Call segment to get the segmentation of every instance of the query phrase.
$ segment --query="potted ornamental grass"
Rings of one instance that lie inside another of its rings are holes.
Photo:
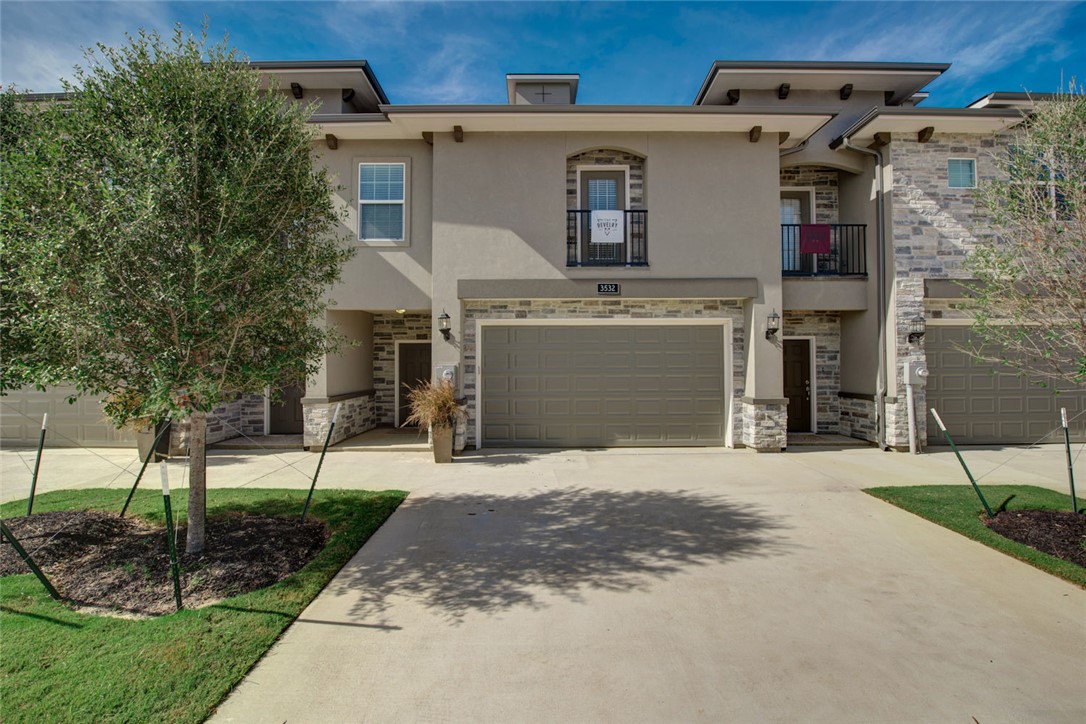
[[[408,399],[410,414],[406,420],[407,424],[416,424],[430,429],[432,433],[434,458],[436,463],[449,463],[452,458],[453,436],[455,425],[464,414],[463,405],[457,398],[454,385],[448,379],[435,382],[420,382],[417,386],[409,388]]]

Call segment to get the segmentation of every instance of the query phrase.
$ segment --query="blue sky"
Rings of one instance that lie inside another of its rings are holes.
[[[1086,81],[1086,3],[1078,2],[754,2],[732,3],[710,2],[278,2],[69,2],[0,0],[0,80],[37,92],[59,90],[58,77],[69,75],[73,65],[82,61],[82,48],[98,43],[118,44],[140,27],[169,31],[176,22],[195,29],[206,15],[213,38],[228,33],[231,43],[253,60],[368,59],[393,103],[505,103],[505,72],[580,72],[579,103],[690,104],[713,60],[822,60],[951,62],[953,68],[929,87],[932,95],[925,106],[962,106],[993,90],[1047,92],[1057,90],[1075,76]]]

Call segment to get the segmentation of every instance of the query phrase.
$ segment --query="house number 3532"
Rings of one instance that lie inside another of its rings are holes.
[[[620,295],[620,285],[616,283],[597,283],[597,295]]]

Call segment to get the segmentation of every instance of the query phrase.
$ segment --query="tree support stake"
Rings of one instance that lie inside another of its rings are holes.
[[[930,410],[940,429],[946,438],[956,455],[958,460],[966,473],[989,518],[994,518],[995,516],[992,512],[989,505],[956,446],[936,410],[932,407]]]
[[[338,403],[334,411],[322,450],[305,504],[301,518],[303,524],[305,521],[315,487],[327,449],[329,445],[342,403]]]
[[[176,548],[169,487],[167,466],[164,460],[160,465],[160,469],[166,524],[168,547],[171,563],[171,571],[173,583],[174,597],[176,608],[179,611],[183,609],[179,576],[179,568]]]
[[[151,458],[155,455],[159,442],[163,434],[170,429],[170,419],[168,416],[162,425],[162,429],[158,433],[155,438],[150,450],[143,462],[132,487],[123,506],[119,517],[123,518],[132,500]]]
[[[47,428],[48,413],[43,413],[42,423],[36,457],[32,478],[27,507],[27,511],[26,515],[30,516],[32,512],[40,466]]]
[[[1072,511],[1078,513],[1074,480],[1073,461],[1071,450],[1068,416],[1066,408],[1061,408],[1061,418],[1065,441],[1065,447],[1067,462],[1068,476],[1072,506]]]
[[[23,560],[46,589],[50,596],[55,600],[61,600],[61,597],[44,574],[21,545],[7,526],[0,520],[0,532],[4,538],[10,542]]]

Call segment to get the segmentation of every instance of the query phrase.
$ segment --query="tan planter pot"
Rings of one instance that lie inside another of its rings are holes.
[[[436,426],[432,428],[433,448],[434,459],[435,463],[450,463],[452,459],[453,435],[453,428],[450,426]]]

